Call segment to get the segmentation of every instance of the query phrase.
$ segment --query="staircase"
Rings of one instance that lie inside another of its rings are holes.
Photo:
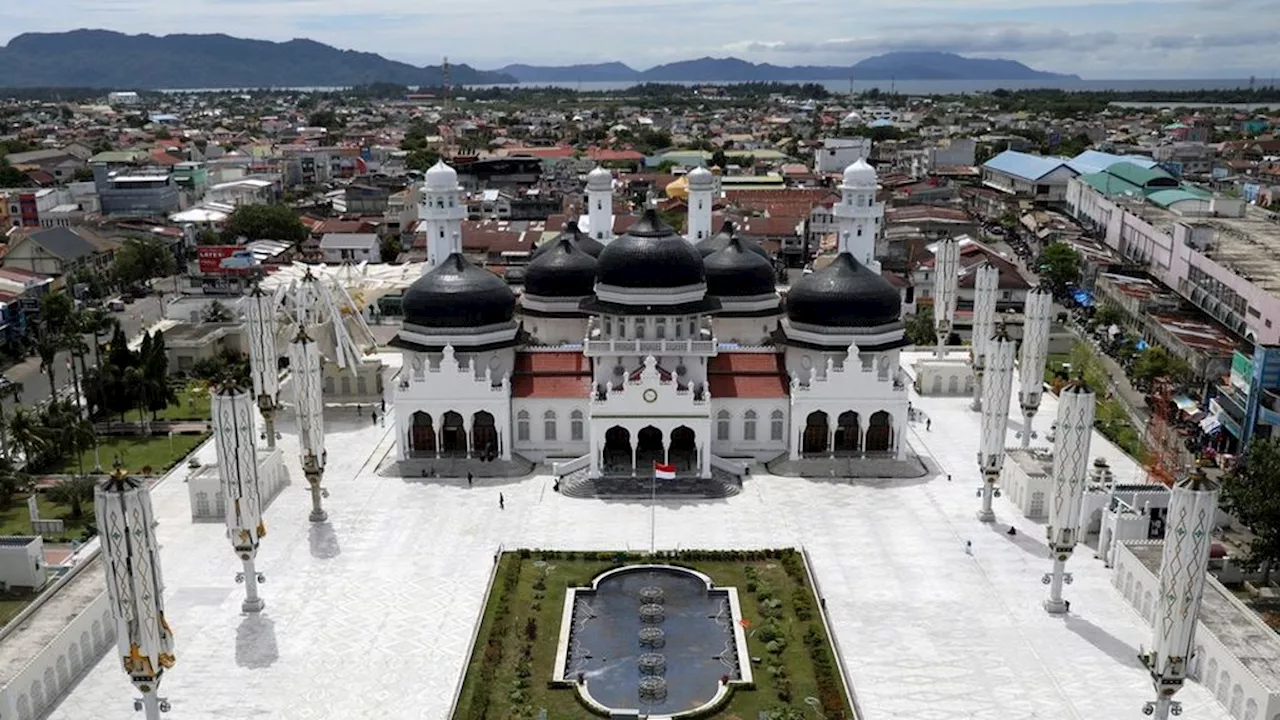
[[[584,468],[568,474],[560,479],[560,493],[566,497],[579,498],[646,499],[652,496],[654,488],[652,479],[648,477],[626,476],[607,476],[592,480],[588,475],[589,470]],[[679,476],[673,480],[658,480],[656,487],[656,495],[661,498],[718,499],[738,495],[742,491],[741,478],[713,467],[711,479],[704,479],[692,476]]]
[[[523,477],[533,472],[535,464],[513,452],[511,461],[498,460],[484,461],[473,458],[412,458],[408,460],[388,461],[378,470],[381,475],[392,477],[417,478],[464,478],[470,473],[477,478],[508,477]]]

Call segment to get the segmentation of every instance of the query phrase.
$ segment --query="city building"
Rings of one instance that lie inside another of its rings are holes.
[[[726,232],[698,241],[680,236],[650,209],[621,236],[581,236],[569,230],[537,249],[525,270],[523,295],[518,296],[500,278],[462,255],[460,190],[454,169],[440,163],[427,173],[420,213],[428,235],[428,271],[402,295],[403,327],[392,344],[405,353],[395,406],[399,457],[477,456],[561,459],[594,475],[647,475],[653,462],[674,464],[681,474],[709,478],[714,458],[853,455],[904,457],[907,395],[896,357],[905,341],[899,291],[881,276],[873,253],[884,209],[875,199],[877,180],[875,170],[860,159],[845,171],[841,189],[839,253],[829,265],[794,282],[784,298],[777,292],[774,268],[757,244]],[[708,227],[712,207],[689,205],[689,228]],[[591,182],[591,202],[610,207]]]
[[[69,228],[59,227],[37,231],[20,233],[10,240],[9,250],[3,259],[3,267],[56,278],[56,285],[61,288],[68,276],[82,269],[86,269],[101,276],[108,272],[113,254],[119,243],[100,236],[85,228]]]
[[[330,233],[323,236],[320,241],[320,250],[325,263],[361,262],[380,262],[380,243],[378,234],[368,233]]]
[[[840,173],[847,167],[858,160],[865,160],[871,156],[872,140],[868,137],[853,137],[849,138],[824,138],[820,147],[814,149],[814,170],[819,176]]]

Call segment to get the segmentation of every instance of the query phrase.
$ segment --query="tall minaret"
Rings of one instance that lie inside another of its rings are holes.
[[[712,236],[712,209],[715,193],[716,178],[707,168],[700,166],[687,173],[688,194],[687,239],[693,245]]]
[[[972,336],[971,351],[975,382],[972,410],[981,411],[982,401],[983,376],[986,365],[985,358],[987,347],[994,332],[999,281],[999,270],[985,261],[976,269],[972,321]]]
[[[613,238],[613,177],[609,171],[601,167],[597,167],[587,175],[586,192],[588,203],[588,220],[590,236],[603,244],[608,244]]]
[[[1001,326],[987,342],[987,361],[984,379],[979,462],[984,481],[981,493],[983,505],[978,517],[981,522],[994,522],[995,518],[992,503],[996,483],[1000,476],[1005,458],[1005,444],[1014,366],[1014,344]]]
[[[878,181],[875,169],[860,158],[844,171],[841,189],[842,199],[833,209],[833,214],[839,221],[839,252],[849,252],[860,263],[878,273],[881,267],[875,256],[875,244],[882,225],[885,205],[876,201]]]
[[[1045,288],[1036,288],[1028,293],[1025,303],[1021,357],[1019,365],[1020,383],[1019,400],[1024,419],[1021,435],[1021,448],[1028,448],[1032,433],[1032,421],[1038,410],[1042,396],[1044,382],[1043,373],[1048,354],[1048,347],[1052,316],[1052,293]]]
[[[1172,698],[1181,688],[1187,676],[1193,649],[1194,636],[1204,590],[1220,489],[1219,483],[1209,478],[1200,467],[1171,488],[1153,628],[1153,647],[1141,657],[1150,672],[1157,696],[1154,702],[1147,703],[1144,712],[1158,720],[1167,720],[1171,711],[1179,715],[1182,709]]]
[[[1044,606],[1050,614],[1066,613],[1067,605],[1062,596],[1063,581],[1070,582],[1070,576],[1065,573],[1065,563],[1070,558],[1079,539],[1078,534],[1085,490],[1088,481],[1090,445],[1095,414],[1095,395],[1083,382],[1076,381],[1064,387],[1060,393],[1054,449],[1052,477],[1053,488],[1050,500],[1049,521],[1046,531],[1053,569],[1044,579],[1050,586],[1049,597]]]
[[[418,215],[427,236],[427,260],[424,273],[434,268],[451,254],[462,251],[461,224],[466,215],[466,209],[462,202],[456,171],[441,160],[427,171],[421,194]]]
[[[959,269],[959,245],[953,238],[946,238],[939,241],[935,247],[934,300],[934,320],[938,343],[936,354],[940,359],[945,356],[945,347],[953,326],[957,302]]]

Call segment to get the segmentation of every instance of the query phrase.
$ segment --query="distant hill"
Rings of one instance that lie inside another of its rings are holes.
[[[563,83],[596,81],[619,82],[753,82],[847,80],[851,78],[859,80],[1047,80],[1078,79],[1079,77],[1036,70],[1016,61],[964,57],[953,53],[931,52],[894,52],[865,59],[851,66],[780,66],[766,63],[758,64],[736,58],[703,58],[664,64],[639,72],[622,63],[561,67],[509,65],[496,71],[514,76],[522,83]]]
[[[281,43],[236,38],[220,34],[196,35],[129,35],[103,30],[78,30],[62,33],[27,33],[14,38],[0,50],[0,87],[72,87],[162,89],[347,86],[383,82],[405,85],[438,86],[443,82],[440,66],[419,67],[389,60],[377,54],[343,50],[309,40],[297,39]],[[458,65],[450,67],[452,83],[461,85],[517,82],[514,76]]]

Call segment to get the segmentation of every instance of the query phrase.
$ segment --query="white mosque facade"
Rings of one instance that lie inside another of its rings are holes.
[[[462,205],[455,171],[441,163],[427,172],[419,214],[428,235],[428,270],[404,292],[402,328],[393,343],[405,355],[394,403],[399,458],[469,457],[510,459],[512,455],[590,469],[591,476],[650,473],[654,463],[675,464],[679,473],[709,477],[714,457],[763,460],[779,457],[904,457],[908,391],[898,368],[898,351],[905,344],[899,292],[881,276],[873,251],[883,215],[875,171],[861,159],[845,171],[838,208],[840,254],[825,268],[804,275],[781,294],[768,255],[752,241],[734,236],[730,225],[711,235],[713,175],[701,167],[690,173],[689,237],[682,237],[649,210],[622,236],[612,237],[612,183],[608,172],[597,168],[586,181],[590,233],[571,225],[533,254],[519,295],[497,276],[465,259],[461,251]]]

